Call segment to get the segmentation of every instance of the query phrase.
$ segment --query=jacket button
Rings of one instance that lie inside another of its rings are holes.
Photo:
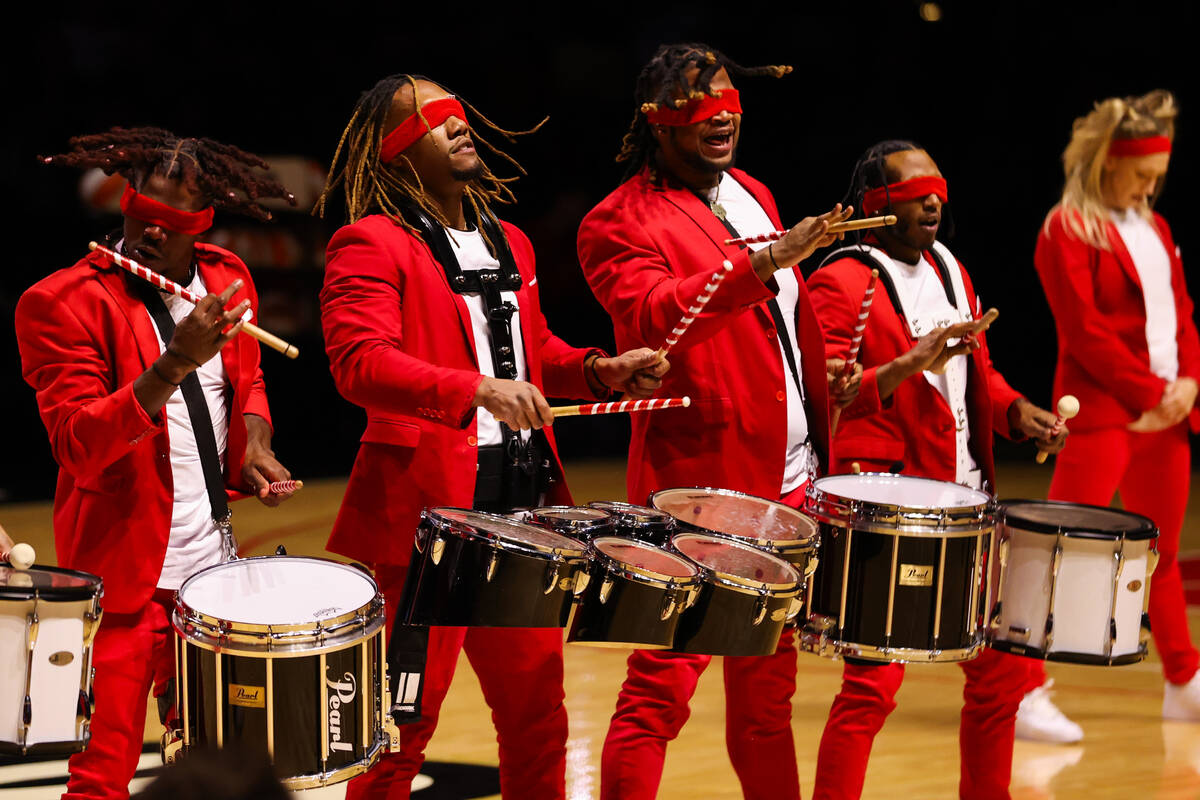
[[[477,437],[473,435],[469,435],[467,438],[467,444],[472,447],[477,446]]]
[[[786,396],[784,391],[781,390],[776,392],[776,400],[780,402],[784,401]]]
[[[774,328],[768,328],[766,334],[768,339],[775,339],[777,334]]]

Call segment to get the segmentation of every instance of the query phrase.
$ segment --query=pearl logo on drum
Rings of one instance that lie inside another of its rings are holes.
[[[932,585],[933,581],[933,565],[901,564],[899,572],[899,585],[904,586],[908,586],[927,587]]]
[[[327,677],[326,682],[327,688],[332,690],[328,695],[328,718],[329,744],[330,753],[339,752],[352,752],[354,745],[352,741],[342,741],[343,707],[355,700],[357,692],[357,686],[354,676],[349,672],[344,672],[341,681],[333,681]],[[354,723],[351,716],[350,724]]]
[[[231,683],[228,688],[228,701],[230,705],[248,708],[265,708],[265,687],[259,686],[243,685]]]

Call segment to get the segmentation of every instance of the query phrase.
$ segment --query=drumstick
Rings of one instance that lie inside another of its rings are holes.
[[[270,494],[279,494],[298,491],[304,487],[303,481],[299,480],[274,481],[269,484],[268,489]]]
[[[887,215],[829,224],[825,234],[838,234],[858,230],[894,225],[897,221],[897,217],[893,215]],[[746,237],[734,238],[725,240],[726,245],[752,244],[777,241],[787,234],[787,230],[780,230]]]
[[[629,400],[557,407],[551,407],[551,411],[555,417],[593,415],[615,413],[627,413],[662,410],[690,406],[691,402],[690,397],[686,396],[678,398],[668,398],[646,399],[633,401]]]
[[[1062,395],[1057,404],[1057,418],[1050,434],[1052,439],[1060,433],[1064,422],[1078,415],[1080,408],[1080,403],[1074,395]],[[1036,458],[1036,463],[1044,463],[1049,455],[1047,451],[1039,449]]]
[[[202,300],[199,296],[180,285],[149,269],[139,263],[93,241],[89,245],[89,249],[98,251],[107,256],[112,262],[161,289],[176,295],[194,304],[198,304]],[[242,331],[270,347],[282,353],[289,358],[294,359],[298,356],[298,348],[246,320],[250,314],[249,308],[242,324]]]
[[[7,556],[8,562],[12,568],[21,571],[29,569],[34,563],[36,559],[36,554],[34,549],[31,545],[21,542],[13,545]]]
[[[861,304],[857,323],[850,347],[849,353],[842,372],[842,377],[848,377],[853,374],[870,309],[873,302],[873,298],[879,273],[877,269],[873,269]],[[835,432],[840,417],[841,407],[839,406],[834,408],[831,418],[831,435]]]
[[[659,360],[666,355],[677,343],[709,301],[726,275],[734,268],[730,261],[726,260],[722,262],[722,268],[714,273],[708,282],[692,304],[681,318],[658,351]]]

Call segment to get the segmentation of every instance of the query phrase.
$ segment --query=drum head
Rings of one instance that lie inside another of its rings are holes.
[[[211,567],[189,577],[179,589],[179,601],[196,612],[225,621],[258,625],[295,625],[338,617],[368,605],[377,594],[377,586],[372,578],[357,568],[327,560],[286,556],[268,556],[228,562]]]
[[[424,516],[438,527],[455,529],[465,534],[495,541],[503,547],[507,544],[515,548],[542,552],[558,552],[583,556],[586,546],[578,540],[564,536],[543,528],[498,515],[457,508],[435,508],[424,511]]]
[[[699,571],[696,566],[682,558],[652,545],[621,537],[599,537],[593,540],[592,545],[595,550],[624,567],[665,580],[672,578],[685,578],[696,576]]]
[[[1019,500],[1006,500],[1001,503],[1001,512],[1007,525],[1024,530],[1040,533],[1056,534],[1061,531],[1064,535],[1085,538],[1117,539],[1123,536],[1132,540],[1156,539],[1158,531],[1153,521],[1144,516],[1113,508],[1057,501]]]
[[[6,566],[0,566],[0,599],[23,599],[31,596],[36,592],[38,596],[48,600],[62,600],[66,601],[90,598],[99,590],[100,578],[85,572],[48,567],[34,567],[24,570],[19,570]]]
[[[830,476],[817,479],[812,484],[811,492],[818,495],[822,493],[839,498],[886,506],[920,509],[954,509],[986,506],[991,498],[986,493],[957,484],[925,478],[887,473],[865,473]]]
[[[681,522],[712,533],[739,537],[760,542],[804,542],[817,536],[818,528],[815,522],[803,513],[782,503],[728,490],[700,488],[675,488],[656,492],[649,497],[651,506],[666,512]]]
[[[618,524],[628,526],[640,526],[653,525],[668,526],[674,524],[674,517],[664,511],[617,501],[595,501],[588,504],[591,507],[606,512],[614,518]]]
[[[694,533],[681,533],[672,537],[671,542],[676,550],[694,562],[712,571],[723,579],[746,585],[766,584],[770,588],[782,589],[795,587],[802,580],[799,572],[786,561],[762,550],[724,538]]]

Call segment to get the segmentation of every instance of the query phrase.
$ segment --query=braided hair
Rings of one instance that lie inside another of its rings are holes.
[[[136,189],[143,185],[149,175],[156,174],[184,182],[206,196],[214,206],[263,221],[271,219],[271,213],[259,203],[261,198],[281,198],[295,206],[295,198],[283,186],[263,173],[270,166],[260,158],[236,147],[205,138],[181,138],[167,130],[151,127],[125,128],[115,127],[107,132],[74,137],[69,140],[70,152],[39,158],[43,163],[86,168],[98,167],[108,174],[120,174]]]
[[[790,73],[793,68],[784,64],[755,67],[743,67],[719,51],[701,43],[683,43],[661,46],[639,74],[634,94],[635,104],[633,119],[623,139],[621,149],[615,160],[619,163],[628,162],[625,179],[637,173],[646,164],[652,164],[657,145],[646,114],[661,108],[680,108],[690,100],[714,94],[709,82],[723,68],[733,77],[769,75],[778,78]],[[694,84],[689,84],[686,73],[693,68],[699,68]]]
[[[395,93],[405,85],[411,86],[415,97],[417,91],[416,80],[430,80],[420,75],[398,74],[382,79],[373,87],[362,94],[340,139],[322,192],[313,210],[314,215],[324,217],[327,201],[340,185],[343,189],[349,222],[354,223],[368,214],[381,213],[410,232],[419,235],[419,231],[403,218],[401,208],[405,205],[415,206],[442,225],[449,226],[449,222],[438,205],[429,198],[411,162],[402,153],[397,160],[407,165],[407,170],[381,161],[380,154],[388,117]],[[516,160],[480,136],[476,128],[471,126],[472,138],[515,168],[519,176],[498,177],[480,159],[481,173],[469,181],[465,189],[465,196],[478,218],[484,213],[494,219],[489,203],[515,203],[515,197],[509,185],[527,173]],[[526,131],[509,131],[495,124],[459,95],[455,95],[463,107],[490,129],[511,142],[517,137],[538,131],[547,119]],[[416,112],[424,120],[418,105]],[[489,247],[494,249],[494,243],[487,241]]]
[[[872,145],[860,156],[853,169],[849,186],[841,202],[843,206],[852,205],[861,214],[865,194],[870,190],[883,187],[888,200],[887,205],[878,213],[891,213],[892,209],[890,194],[886,188],[897,176],[888,172],[887,159],[893,153],[925,149],[919,144],[910,140],[885,140]],[[943,213],[943,229],[948,236],[953,236],[953,223],[947,208]],[[857,231],[853,233],[856,243],[861,244],[864,235],[871,233],[870,231]]]

